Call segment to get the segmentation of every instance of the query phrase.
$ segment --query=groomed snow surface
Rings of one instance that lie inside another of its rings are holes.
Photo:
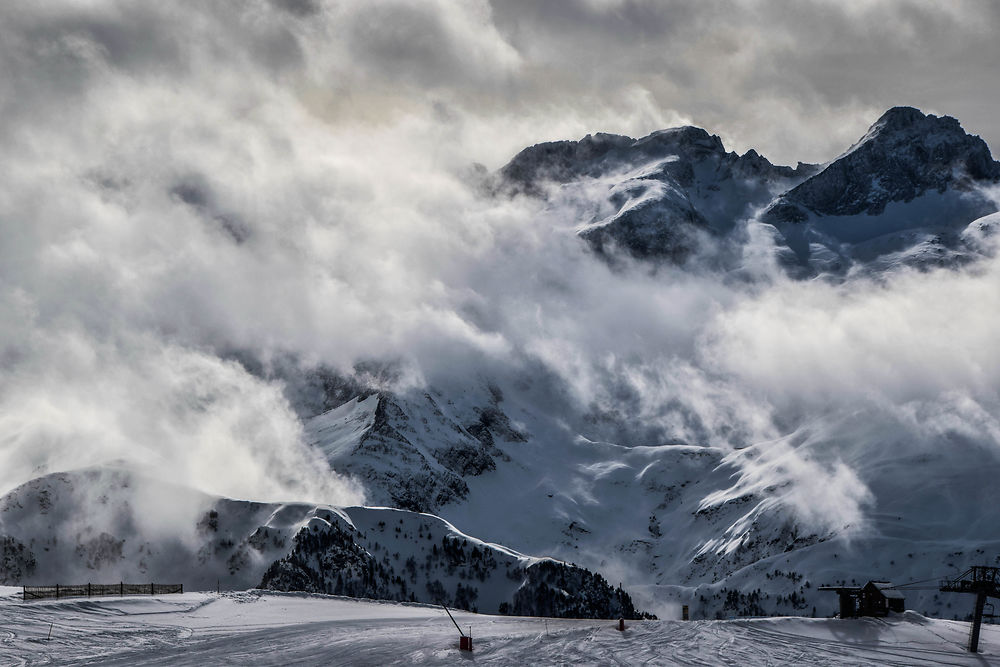
[[[1000,629],[984,625],[979,656],[965,653],[969,623],[931,619],[910,612],[887,619],[838,620],[834,619],[779,618],[718,621],[633,621],[622,634],[613,621],[571,620],[493,616],[458,612],[454,615],[463,628],[472,626],[474,653],[459,652],[457,630],[441,609],[425,605],[376,602],[335,597],[254,591],[227,593],[190,593],[169,596],[51,600],[22,603],[17,588],[0,587],[0,664],[207,665],[571,664],[738,665],[943,665],[1000,664]]]

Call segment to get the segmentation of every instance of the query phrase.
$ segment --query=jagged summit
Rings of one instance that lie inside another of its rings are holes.
[[[910,201],[928,192],[943,193],[950,188],[969,189],[975,181],[1000,181],[1000,163],[994,161],[988,147],[981,138],[966,133],[956,119],[946,116],[926,115],[913,107],[894,107],[881,116],[858,142],[819,173],[790,190],[771,206],[765,219],[776,222],[803,222],[811,213],[823,216],[880,215],[889,203]]]
[[[954,130],[961,130],[959,123],[955,118],[948,116],[938,117],[932,114],[926,114],[916,108],[907,106],[897,106],[889,109],[872,124],[866,136],[878,133],[887,132],[914,131],[922,134],[928,125],[949,126]]]
[[[894,107],[881,116],[871,127],[863,138],[844,158],[860,149],[876,152],[883,151],[908,159],[909,163],[949,164],[958,168],[967,176],[974,179],[1000,179],[1000,164],[994,161],[987,145],[980,137],[966,133],[957,119],[949,116],[938,116],[923,113],[913,107]]]
[[[887,110],[852,147],[824,166],[799,162],[795,168],[775,165],[753,148],[741,155],[726,151],[721,138],[699,127],[685,126],[657,131],[639,139],[613,134],[590,134],[580,140],[543,143],[523,149],[499,173],[500,191],[550,198],[555,205],[578,207],[581,217],[575,231],[599,254],[609,257],[622,252],[637,258],[684,263],[694,256],[722,266],[710,253],[729,252],[717,241],[724,237],[738,245],[740,241],[729,233],[753,219],[775,227],[781,264],[806,268],[804,275],[830,271],[838,273],[859,262],[867,263],[889,256],[934,262],[949,261],[963,226],[996,210],[995,202],[983,189],[1000,183],[1000,166],[981,137],[968,134],[954,117],[929,115],[913,107],[899,106]],[[923,248],[928,241],[938,245]]]
[[[932,115],[927,115],[916,108],[908,106],[897,106],[889,109],[877,120],[874,126],[878,126],[882,125],[899,129],[910,126],[928,118],[936,118]],[[947,119],[957,122],[953,118],[945,116],[942,120]]]
[[[956,118],[949,116],[939,116],[924,113],[917,108],[905,106],[898,106],[889,109],[875,121],[858,144],[878,138],[886,139],[901,134],[928,140],[951,138],[959,141],[976,140],[985,148],[985,144],[978,136],[967,134]]]
[[[726,150],[720,137],[696,126],[683,126],[656,131],[639,139],[622,135],[602,133],[589,134],[577,141],[567,140],[541,143],[522,149],[499,173],[502,181],[514,190],[541,194],[540,186],[545,182],[566,183],[581,177],[593,177],[650,161],[674,158],[689,166],[708,160],[717,162],[724,168],[749,161],[755,163],[759,170],[787,176],[797,173],[797,169],[774,165],[754,151],[741,156]]]
[[[608,162],[619,163],[624,159],[624,152],[636,142],[633,138],[622,135],[600,133],[593,135],[589,134],[579,141],[558,141],[541,143],[522,149],[500,172],[501,179],[516,190],[520,189],[534,193],[539,192],[537,185],[539,181],[565,182],[586,174],[596,175]]]
[[[548,197],[563,187],[561,196],[580,202],[604,189],[608,200],[590,207],[590,219],[581,220],[577,232],[597,253],[607,256],[622,251],[639,258],[663,258],[682,263],[701,248],[711,246],[711,236],[728,233],[737,222],[816,170],[812,165],[776,166],[754,150],[741,155],[727,151],[720,137],[698,127],[684,126],[656,131],[639,139],[609,134],[588,135],[581,140],[541,143],[522,150],[498,173],[502,191]],[[585,192],[573,194],[578,183]]]
[[[710,134],[705,129],[693,126],[683,126],[656,131],[638,140],[633,145],[633,150],[652,156],[659,156],[676,152],[693,157],[704,157],[710,154],[725,154],[725,148],[719,136]]]

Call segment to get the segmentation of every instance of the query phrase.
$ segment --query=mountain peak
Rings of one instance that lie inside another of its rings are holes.
[[[1000,180],[1000,164],[994,161],[988,147],[981,138],[966,133],[954,117],[925,114],[914,107],[889,108],[869,129],[859,142],[817,174],[794,188],[772,205],[770,218],[786,222],[803,221],[809,211],[822,216],[836,216],[866,214],[879,216],[890,202],[908,202],[930,191],[942,193],[956,185],[961,189],[967,188],[970,181],[992,183]]]
[[[926,115],[917,108],[906,106],[897,106],[889,109],[877,120],[873,127],[878,126],[894,129],[903,129],[913,125],[925,119],[937,117],[930,115]]]
[[[644,152],[652,152],[653,147],[661,147],[695,154],[724,153],[725,149],[721,140],[717,135],[713,135],[704,129],[696,126],[680,126],[656,131],[635,142],[634,148]]]
[[[976,136],[967,134],[955,118],[948,116],[936,116],[932,114],[925,114],[918,109],[911,107],[900,106],[889,109],[872,125],[862,139],[851,150],[872,141],[879,141],[894,144],[917,141],[926,145],[936,145],[942,143],[970,145],[979,142],[985,149],[985,144]]]

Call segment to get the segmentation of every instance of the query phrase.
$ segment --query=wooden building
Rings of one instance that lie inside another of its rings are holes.
[[[904,597],[901,591],[895,589],[890,582],[881,582],[869,581],[861,590],[858,600],[858,616],[886,616],[890,612],[905,612]]]
[[[870,581],[862,587],[822,587],[818,590],[837,592],[839,599],[839,618],[851,618],[867,616],[886,616],[890,612],[905,612],[905,600],[902,592],[894,588],[892,584],[888,582]]]

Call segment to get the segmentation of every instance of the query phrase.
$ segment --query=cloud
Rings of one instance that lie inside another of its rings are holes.
[[[18,359],[7,367],[0,400],[0,447],[6,463],[2,481],[5,492],[16,484],[46,472],[109,464],[124,464],[155,473],[166,481],[229,497],[276,500],[309,498],[321,501],[346,503],[363,501],[363,492],[355,483],[339,478],[318,454],[303,444],[301,425],[279,389],[250,376],[241,366],[196,350],[180,348],[153,337],[128,331],[97,342],[93,333],[73,327],[50,330],[33,329],[30,341],[22,341]]]
[[[493,25],[489,6],[484,2],[445,3],[437,2],[382,1],[373,3],[362,12],[348,6],[341,6],[342,29],[352,66],[362,68],[369,77],[396,84],[414,87],[426,92],[440,86],[455,88],[470,86],[495,85],[504,78],[515,74],[520,63],[520,56],[501,36]]]
[[[772,399],[790,403],[808,396],[817,402],[836,401],[839,397],[878,391],[894,403],[933,398],[958,385],[977,392],[987,392],[1000,381],[989,330],[998,296],[990,286],[1000,267],[993,258],[971,271],[900,272],[884,283],[864,278],[838,285],[821,282],[780,282],[757,297],[743,301],[721,314],[706,332],[703,356],[709,363],[756,390],[767,390]]]
[[[1000,17],[993,4],[978,1],[937,4],[897,0],[886,2],[832,2],[817,0],[793,4],[748,0],[737,2],[656,2],[640,0],[569,3],[514,2],[495,2],[496,22],[513,46],[524,54],[527,66],[536,65],[537,79],[532,81],[548,100],[573,97],[594,106],[611,105],[624,85],[640,85],[664,108],[678,110],[699,125],[720,134],[730,147],[740,152],[753,147],[774,161],[785,163],[826,161],[856,139],[880,112],[894,105],[908,104],[957,116],[995,145],[999,138],[986,111],[994,96],[986,82],[998,49],[993,39]]]
[[[996,328],[996,260],[962,271],[904,272],[877,283],[854,277],[846,285],[786,281],[762,258],[747,257],[760,279],[749,285],[697,270],[604,265],[570,233],[588,202],[487,199],[478,193],[471,161],[497,167],[526,144],[604,130],[637,134],[686,121],[706,125],[740,151],[753,145],[777,160],[827,160],[843,149],[888,105],[912,101],[985,124],[986,89],[970,92],[997,48],[982,26],[996,23],[989,5],[959,2],[944,9],[921,3],[810,3],[791,9],[764,3],[344,3],[315,1],[224,4],[51,3],[0,7],[0,156],[0,447],[9,463],[0,481],[4,489],[44,471],[122,458],[159,466],[205,490],[239,496],[356,502],[361,494],[311,455],[280,385],[256,378],[230,359],[241,352],[264,362],[289,355],[305,367],[322,364],[347,372],[360,360],[397,360],[405,383],[453,382],[479,375],[552,388],[539,403],[589,437],[642,445],[672,439],[737,448],[780,439],[810,424],[841,424],[847,415],[863,414],[862,449],[899,423],[922,450],[959,426],[922,416],[927,405],[954,405],[973,418],[961,433],[993,451],[998,380],[991,337]],[[825,427],[783,449],[788,479],[801,491],[823,470],[843,488],[869,483],[856,457],[826,458],[823,443],[845,448]],[[927,84],[911,90],[883,82],[915,79]],[[891,27],[882,41],[868,23]],[[961,55],[969,76],[952,75]]]

